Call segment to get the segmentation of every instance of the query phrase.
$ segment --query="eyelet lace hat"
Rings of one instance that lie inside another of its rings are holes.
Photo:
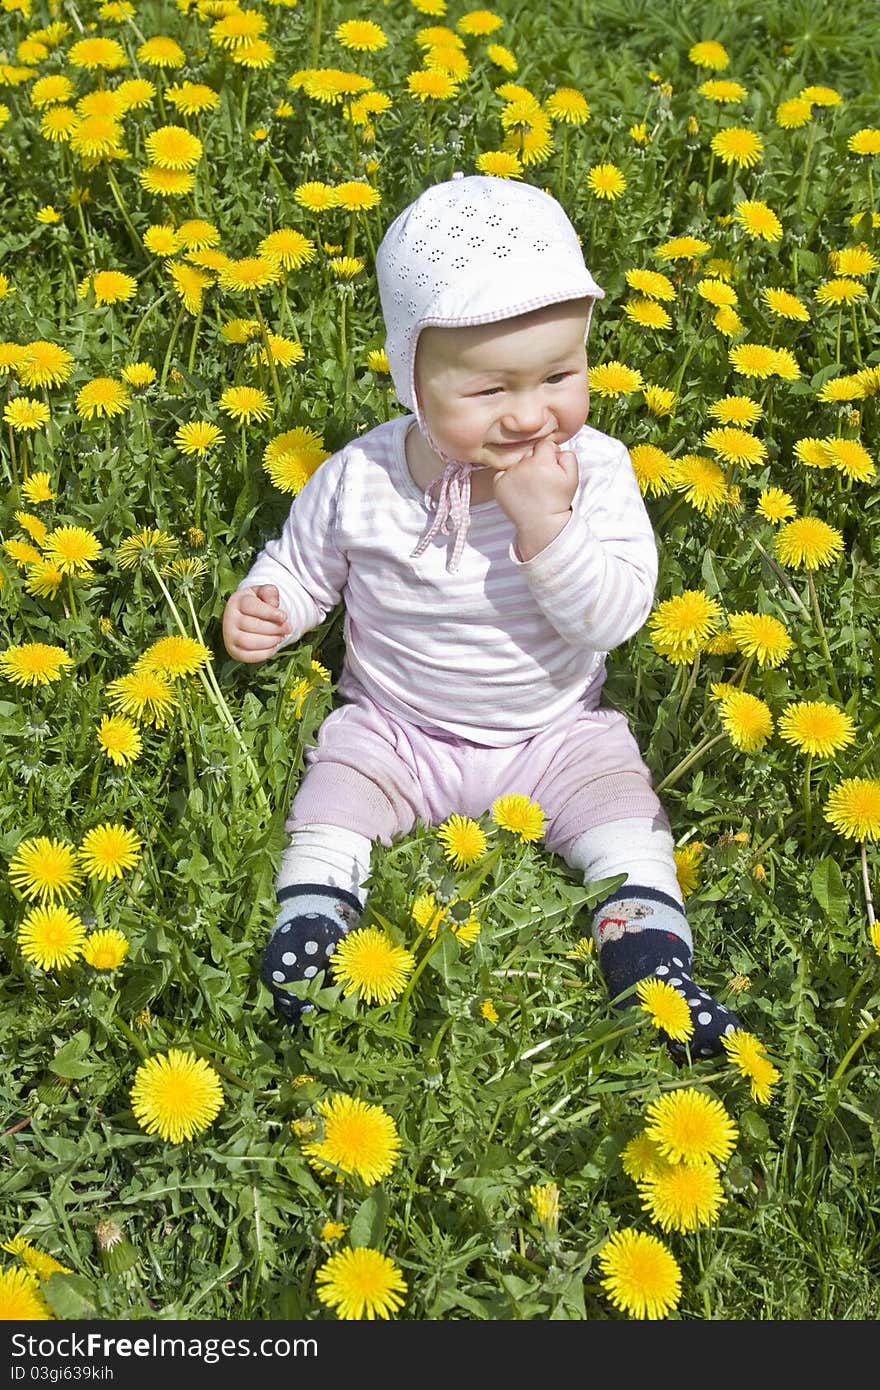
[[[421,432],[447,465],[441,479],[435,479],[425,494],[426,506],[436,509],[433,521],[412,554],[422,554],[437,533],[456,536],[446,568],[457,568],[468,530],[471,464],[446,457],[431,440],[416,394],[415,363],[419,335],[426,326],[467,327],[498,321],[566,300],[584,298],[588,300],[587,328],[594,301],[605,296],[587,268],[575,229],[559,202],[534,185],[487,176],[454,173],[451,179],[428,188],[393,220],[376,251],[376,274],[386,333],[386,351],[395,392],[403,405],[415,413]]]

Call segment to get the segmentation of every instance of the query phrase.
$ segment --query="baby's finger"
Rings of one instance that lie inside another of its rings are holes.
[[[255,591],[251,590],[245,593],[240,603],[240,612],[252,618],[259,618],[277,627],[287,623],[287,618],[282,609],[275,607],[261,599]]]
[[[241,614],[236,625],[236,636],[245,633],[263,636],[267,640],[278,642],[284,632],[290,632],[290,625],[282,613],[280,624],[274,616]]]

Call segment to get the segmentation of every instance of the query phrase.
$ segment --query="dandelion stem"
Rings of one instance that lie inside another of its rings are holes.
[[[252,296],[256,315],[260,325],[261,334],[268,363],[277,408],[280,416],[282,410],[281,393],[275,365],[275,361],[270,344],[267,327],[259,302],[258,296],[255,292]]]
[[[827,665],[831,687],[837,700],[842,704],[844,703],[830,651],[826,630],[822,618],[812,572],[807,569],[807,579],[812,608],[820,641]]]
[[[186,311],[184,306],[181,306],[172,329],[161,372],[159,390],[163,391],[165,387],[170,368],[172,354],[181,325]]]
[[[227,730],[236,739],[251,777],[253,785],[265,813],[269,814],[271,809],[259,775],[246,744],[217,682],[210,659],[204,667],[200,667],[198,673],[210,703],[214,706]],[[178,609],[156,565],[151,560],[150,568],[161,590],[180,633],[184,636],[189,636]],[[189,594],[187,594],[187,603],[197,639],[203,646],[207,647]]]
[[[799,214],[804,202],[811,161],[818,129],[818,124],[814,122],[811,127],[809,139],[802,170],[796,207]]]
[[[724,732],[713,735],[708,735],[657,784],[655,789],[658,795],[664,790],[674,786],[681,778],[707,752],[726,737]]]
[[[197,342],[203,311],[200,307],[195,319],[191,341],[190,350],[188,361],[188,372],[192,374],[194,367]]]
[[[830,1080],[829,1085],[834,1086],[838,1083],[847,1070],[855,1054],[864,1044],[880,1027],[880,1015],[864,1028],[844,1055]]]
[[[803,783],[803,800],[804,822],[805,829],[804,836],[805,851],[809,853],[812,837],[812,818],[811,779],[812,755],[808,753],[805,764]]]
[[[78,614],[73,585],[73,578],[72,574],[68,573],[67,580],[68,595],[71,613],[75,621],[78,619]]]
[[[860,847],[862,877],[869,930],[875,925],[876,919],[875,911],[872,897],[867,860],[866,844],[863,840]]]
[[[315,0],[313,22],[311,38],[311,62],[312,66],[317,64],[320,51],[322,28],[322,0]]]
[[[107,181],[114,199],[122,216],[124,223],[135,248],[139,255],[144,255],[145,248],[132,223],[117,182],[109,164],[106,167]]]

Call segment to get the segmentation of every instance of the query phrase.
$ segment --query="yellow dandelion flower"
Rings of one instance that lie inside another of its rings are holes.
[[[532,1185],[529,1189],[529,1200],[538,1221],[548,1234],[554,1234],[558,1229],[560,1210],[560,1195],[558,1186],[554,1181],[539,1185]]]
[[[261,240],[258,246],[259,256],[271,265],[276,265],[285,270],[298,269],[315,259],[316,253],[315,243],[295,229],[282,227],[269,234]]]
[[[164,728],[169,717],[179,705],[167,677],[156,669],[136,669],[135,671],[111,681],[106,688],[106,693],[111,706],[120,711],[122,715],[147,723],[158,729]]]
[[[149,1058],[138,1068],[130,1092],[132,1111],[139,1126],[148,1134],[157,1133],[162,1140],[176,1144],[193,1138],[212,1124],[223,1107],[223,1092],[218,1074],[206,1060],[173,1048],[166,1053]]]
[[[855,777],[842,780],[829,794],[824,809],[825,818],[837,832],[845,837],[863,842],[868,840],[873,841],[880,839],[880,781],[872,778]]]
[[[266,447],[263,458],[263,466],[275,486],[282,491],[296,494],[318,468],[329,456],[320,434],[308,427],[298,427],[273,438]]]
[[[696,650],[717,630],[722,618],[721,605],[702,590],[687,590],[660,603],[650,617],[648,625],[653,646],[664,656],[674,657],[680,653],[687,653],[686,659],[690,660]]]
[[[625,272],[625,279],[630,288],[648,298],[667,302],[675,299],[676,293],[674,286],[669,278],[661,273],[647,269],[633,268]]]
[[[741,168],[749,168],[761,161],[764,148],[762,139],[758,134],[744,127],[727,127],[715,133],[710,142],[710,149],[727,165],[733,164]]]
[[[155,381],[157,376],[156,370],[151,364],[144,362],[135,362],[123,367],[120,374],[127,384],[136,389],[147,387]]]
[[[794,501],[790,494],[776,487],[763,490],[756,506],[756,513],[773,524],[777,524],[794,516],[796,512]]]
[[[671,415],[676,401],[676,393],[671,389],[652,384],[644,386],[645,403],[650,412],[658,417],[665,417]]]
[[[772,1088],[781,1078],[781,1073],[770,1061],[760,1040],[752,1034],[742,1029],[737,1029],[721,1038],[728,1060],[750,1084],[752,1098],[760,1104],[767,1104],[772,1097]]]
[[[197,116],[207,111],[217,109],[220,104],[220,94],[206,84],[187,81],[167,87],[164,97],[184,116]]]
[[[459,84],[448,74],[440,70],[423,69],[410,72],[407,77],[407,90],[409,94],[424,103],[430,100],[448,100],[457,93]]]
[[[479,173],[486,175],[507,178],[518,178],[522,176],[523,166],[517,154],[512,151],[498,150],[482,152],[476,159],[476,167]]]
[[[748,431],[732,425],[727,425],[714,428],[706,432],[703,437],[703,443],[716,452],[721,459],[744,468],[749,468],[766,460],[767,454],[766,446]]]
[[[601,1285],[614,1306],[632,1318],[655,1320],[664,1318],[677,1307],[681,1294],[681,1271],[674,1256],[661,1241],[652,1235],[629,1229],[616,1231],[598,1252],[597,1260],[603,1273]]]
[[[773,731],[773,719],[770,709],[763,700],[743,690],[732,689],[724,693],[719,703],[719,717],[721,724],[734,746],[745,752],[753,752],[763,748]]]
[[[6,648],[0,655],[0,674],[17,686],[37,686],[53,683],[61,679],[65,671],[74,664],[72,658],[61,648],[52,644],[36,643],[24,643]]]
[[[128,61],[122,45],[116,40],[97,36],[79,40],[72,45],[67,54],[67,61],[74,67],[81,67],[90,71],[99,70],[112,71],[126,66]]]
[[[694,1026],[688,1004],[678,991],[666,981],[651,977],[647,977],[637,981],[636,994],[642,1009],[649,1016],[654,1027],[663,1032],[675,1041],[686,1042],[693,1036]]]
[[[343,985],[344,996],[354,993],[365,1003],[387,1004],[401,994],[415,966],[415,959],[408,950],[394,944],[386,932],[370,927],[351,931],[335,948],[330,965],[334,979]]]
[[[785,625],[778,619],[769,614],[760,614],[746,611],[731,613],[728,618],[729,630],[739,649],[744,655],[756,658],[760,666],[773,668],[782,664],[786,659],[793,644]]]
[[[101,929],[91,934],[85,941],[82,951],[82,957],[85,963],[94,969],[103,970],[115,970],[121,965],[129,951],[129,943],[123,933],[116,929]]]
[[[867,156],[880,154],[880,129],[867,127],[860,130],[848,138],[847,147],[852,153]]]
[[[533,842],[542,838],[545,826],[545,816],[541,806],[524,795],[511,794],[495,798],[492,804],[490,814],[495,824],[515,835],[523,842]]]
[[[151,164],[163,170],[178,171],[191,171],[203,156],[203,142],[184,127],[172,125],[164,125],[146,137],[146,147]]]
[[[399,1159],[402,1146],[394,1120],[382,1107],[343,1094],[335,1094],[318,1102],[317,1110],[323,1119],[323,1134],[320,1139],[303,1146],[303,1152],[312,1166],[320,1173],[329,1176],[335,1172],[344,1176],[356,1175],[368,1186],[376,1184],[391,1172]]]
[[[825,701],[797,701],[786,706],[778,721],[779,734],[781,738],[809,756],[828,757],[854,742],[856,735],[855,721],[843,711]]]
[[[776,106],[775,113],[775,123],[782,129],[800,129],[812,120],[812,104],[801,97],[795,97],[783,101]]]
[[[187,636],[173,634],[154,641],[138,660],[135,667],[138,672],[158,672],[172,679],[195,673],[210,660],[211,654],[209,649],[200,642]]]
[[[265,421],[271,417],[273,408],[268,395],[259,388],[244,386],[234,386],[228,388],[222,393],[219,404],[220,409],[243,426],[248,425],[252,420]]]
[[[50,475],[44,471],[33,472],[23,483],[21,489],[23,498],[33,505],[53,500],[56,495],[51,486]]]
[[[723,70],[728,66],[730,61],[728,53],[722,44],[715,40],[703,40],[696,43],[689,49],[688,57],[691,62],[698,66],[717,71]]]
[[[781,238],[783,229],[777,214],[764,202],[757,200],[741,200],[735,204],[734,216],[735,220],[749,236],[770,242],[775,242]]]
[[[800,98],[808,101],[812,104],[827,107],[842,105],[842,98],[839,92],[835,89],[825,85],[810,85],[802,89],[799,94]]]
[[[494,32],[502,26],[503,20],[497,15],[486,9],[478,9],[468,12],[459,18],[456,27],[460,33],[469,36],[485,36]]]
[[[626,179],[624,174],[616,165],[607,163],[591,166],[588,172],[586,181],[589,189],[598,199],[614,200],[621,196],[626,188]]]
[[[208,421],[198,420],[187,422],[180,426],[174,436],[175,445],[183,454],[204,457],[210,449],[224,442],[222,430],[216,425]]]
[[[659,447],[649,444],[639,444],[630,447],[629,451],[635,475],[643,495],[659,496],[668,494],[672,488],[676,465],[672,457]]]
[[[68,966],[80,958],[86,935],[84,926],[79,917],[63,905],[51,902],[30,910],[18,929],[18,942],[24,958],[41,970],[47,971]]]
[[[141,737],[135,724],[123,716],[105,715],[97,729],[97,740],[101,749],[116,766],[127,766],[140,756],[143,746]]]
[[[148,164],[140,173],[139,180],[142,187],[149,192],[165,197],[181,197],[191,192],[195,185],[195,174],[185,170],[174,170]]]
[[[867,288],[858,281],[849,277],[841,276],[826,282],[817,289],[815,293],[816,301],[823,305],[835,305],[839,306],[867,297]]]
[[[650,328],[657,330],[665,330],[671,327],[672,321],[669,314],[655,301],[646,298],[628,301],[623,307],[624,314],[638,326]]]
[[[828,437],[822,441],[832,465],[847,477],[855,481],[868,481],[874,477],[876,472],[875,465],[868,451],[858,440],[832,437]]]
[[[673,261],[681,259],[694,259],[704,254],[711,249],[711,244],[695,236],[685,235],[668,240],[659,246],[654,253],[659,259]]]
[[[675,489],[684,493],[687,501],[705,516],[713,516],[717,510],[731,501],[731,490],[724,472],[718,463],[707,456],[689,453],[677,460],[672,480]]]
[[[798,298],[786,290],[778,288],[766,288],[761,291],[761,296],[770,311],[779,318],[805,322],[809,321],[810,317],[809,310]]]
[[[485,834],[476,821],[469,817],[453,813],[437,830],[437,836],[443,848],[445,856],[455,868],[469,868],[485,855],[487,842]]]
[[[622,1168],[625,1174],[636,1182],[653,1173],[661,1171],[669,1165],[657,1146],[642,1130],[629,1141],[620,1155]]]
[[[87,420],[99,418],[109,419],[124,413],[130,403],[131,398],[128,390],[122,382],[106,376],[100,376],[86,383],[78,392],[75,401],[75,408],[78,415]]]
[[[748,94],[747,89],[737,82],[723,79],[711,79],[703,82],[697,89],[698,94],[719,104],[730,104],[739,102],[745,99]]]
[[[693,894],[700,885],[701,869],[705,847],[703,843],[695,841],[675,849],[673,853],[678,883],[682,896],[685,900]]]
[[[479,1011],[480,1017],[491,1025],[493,1025],[499,1022],[499,1015],[495,1006],[491,999],[485,999],[480,1002]]]
[[[733,395],[722,398],[708,407],[708,414],[717,420],[723,425],[731,425],[748,428],[755,424],[762,414],[762,408],[758,403],[746,396]]]
[[[774,551],[782,564],[795,569],[804,568],[811,570],[831,564],[843,552],[843,537],[840,531],[817,517],[804,516],[795,519],[783,526],[774,538]]]
[[[308,211],[315,213],[319,213],[337,206],[335,189],[331,185],[318,181],[311,181],[298,185],[294,190],[293,195],[294,201]]]
[[[338,1252],[317,1269],[315,1277],[318,1299],[324,1304],[335,1310],[340,1320],[391,1319],[403,1305],[407,1285],[399,1269],[389,1257],[369,1247],[362,1246]]]
[[[721,1103],[714,1097],[693,1088],[677,1088],[650,1102],[646,1111],[646,1133],[670,1162],[700,1166],[714,1159],[721,1163],[726,1162],[734,1150],[739,1134],[735,1124]]]
[[[42,428],[50,421],[50,408],[41,401],[25,396],[18,396],[11,399],[3,409],[3,420],[17,433],[33,431]]]
[[[44,902],[52,903],[76,892],[80,884],[82,875],[78,866],[74,847],[64,841],[43,836],[23,840],[15,851],[9,865],[9,879],[25,899],[39,898]]]
[[[9,1320],[19,1322],[38,1320],[54,1320],[54,1315],[42,1292],[38,1279],[26,1269],[14,1267],[0,1271],[0,1320]]]
[[[78,853],[78,858],[85,875],[106,882],[122,877],[125,871],[134,867],[140,859],[141,841],[136,833],[117,823],[105,822],[88,831],[85,835]]]
[[[45,340],[35,340],[23,346],[24,358],[17,369],[20,382],[25,388],[56,386],[67,381],[74,369],[74,359],[72,354],[58,345]]]
[[[644,382],[640,371],[630,367],[619,361],[613,360],[593,367],[589,371],[589,382],[590,390],[599,396],[615,398],[622,395],[627,395],[643,388]]]
[[[725,1202],[725,1196],[715,1163],[692,1165],[677,1163],[646,1177],[637,1184],[642,1205],[652,1221],[666,1232],[673,1230],[687,1232],[715,1222]]]
[[[136,51],[136,55],[139,62],[162,69],[176,69],[183,66],[187,60],[184,50],[173,38],[162,35],[156,35],[146,40]]]

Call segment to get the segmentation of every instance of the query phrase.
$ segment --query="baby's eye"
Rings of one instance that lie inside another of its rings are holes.
[[[489,396],[497,394],[501,392],[504,389],[500,387],[494,387],[492,388],[487,388],[477,393],[480,396]]]
[[[554,373],[546,379],[549,384],[557,384],[563,381],[570,374],[564,370],[563,372]]]

